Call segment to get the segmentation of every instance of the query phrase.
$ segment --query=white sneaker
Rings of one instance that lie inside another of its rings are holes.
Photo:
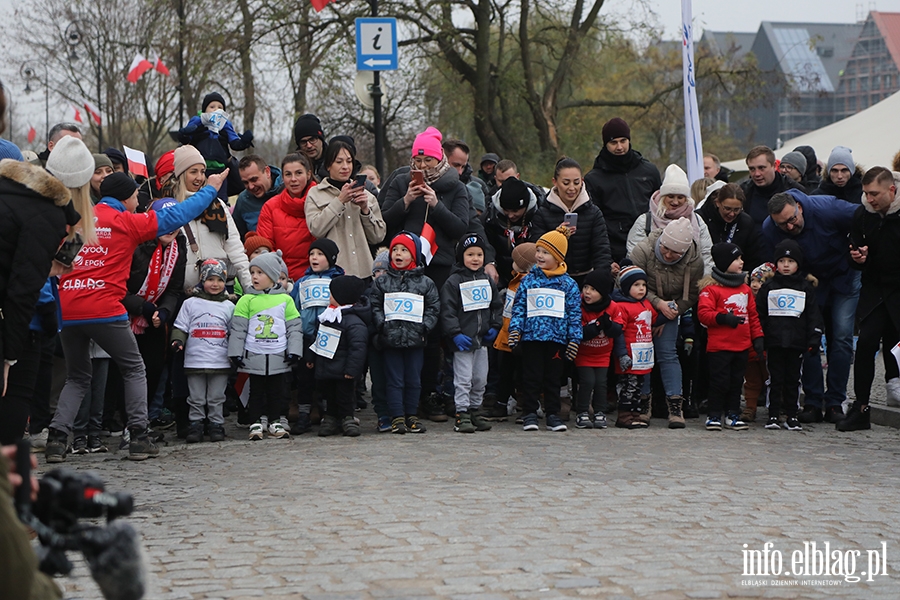
[[[282,425],[280,421],[276,421],[268,426],[268,432],[270,436],[279,439],[284,437],[289,436],[289,432],[285,430],[284,426]]]
[[[892,378],[886,382],[886,398],[887,406],[892,407],[900,407],[900,378]]]
[[[264,429],[261,423],[258,422],[251,425],[249,431],[249,440],[263,440],[263,433]]]
[[[279,422],[284,430],[288,433],[291,433],[291,429],[288,420],[286,416],[282,416],[279,418]]]
[[[45,451],[49,432],[49,428],[43,428],[40,433],[32,435],[30,437],[32,452],[36,453]]]

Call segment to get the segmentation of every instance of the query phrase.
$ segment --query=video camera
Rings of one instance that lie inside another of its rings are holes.
[[[40,480],[37,500],[33,505],[30,496],[31,449],[29,441],[18,442],[16,468],[24,482],[15,491],[15,506],[20,520],[35,531],[41,544],[39,552],[40,570],[48,575],[69,574],[74,566],[65,554],[70,550],[82,551],[92,574],[106,600],[138,600],[144,596],[144,576],[138,534],[130,524],[115,519],[132,514],[134,505],[132,495],[124,492],[107,492],[101,478],[93,472],[78,472],[63,468],[50,471]],[[107,526],[78,524],[78,520],[105,517]]]

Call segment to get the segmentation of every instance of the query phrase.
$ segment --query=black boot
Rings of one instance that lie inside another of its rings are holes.
[[[836,430],[844,432],[863,430],[867,430],[871,428],[870,419],[870,408],[868,404],[862,404],[855,401],[844,419],[836,423]]]

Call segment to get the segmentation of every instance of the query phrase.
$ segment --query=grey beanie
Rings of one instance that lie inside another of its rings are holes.
[[[288,273],[287,267],[282,258],[282,254],[281,250],[276,250],[278,251],[265,253],[257,256],[250,261],[250,267],[256,267],[263,271],[274,283],[277,283],[282,273]]]
[[[80,188],[90,182],[95,169],[94,157],[82,141],[74,136],[65,136],[56,143],[47,160],[46,169],[68,188]]]
[[[850,148],[843,146],[836,146],[828,157],[827,168],[828,173],[836,165],[841,164],[845,165],[851,172],[855,169],[855,164],[852,155],[852,151]]]
[[[386,248],[382,248],[377,254],[373,262],[372,269],[373,276],[376,271],[382,270],[386,271],[390,268],[390,253]]]
[[[784,155],[781,159],[781,163],[790,165],[797,169],[801,174],[805,174],[807,163],[805,156],[801,153],[797,151],[793,151]]]

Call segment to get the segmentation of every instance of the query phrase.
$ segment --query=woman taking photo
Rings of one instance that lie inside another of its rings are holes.
[[[315,238],[327,238],[335,242],[340,250],[340,262],[346,273],[364,279],[371,277],[372,255],[369,246],[380,243],[384,239],[386,228],[377,199],[362,185],[351,179],[355,162],[354,149],[344,141],[332,141],[325,152],[323,166],[329,174],[321,183],[310,190],[305,209],[307,226]]]

